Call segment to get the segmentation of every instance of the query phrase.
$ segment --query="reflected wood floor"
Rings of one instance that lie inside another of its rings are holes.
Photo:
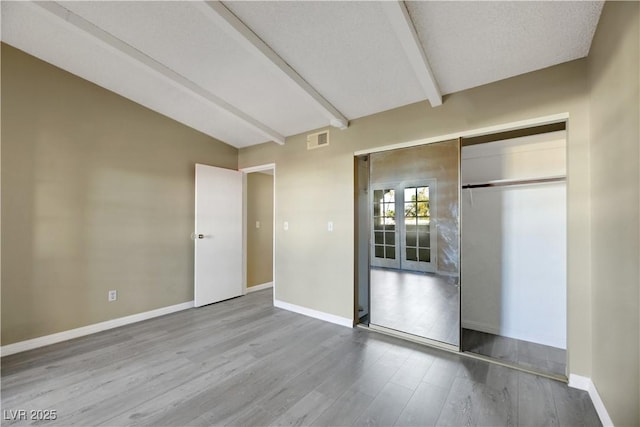
[[[370,272],[370,286],[371,290],[370,309],[370,323],[377,325],[455,345],[459,345],[459,288],[456,283],[458,279],[427,273],[421,273],[388,269],[372,268]]]
[[[160,426],[207,425],[255,426],[284,425],[347,426],[353,425],[412,426],[533,425],[601,425],[586,392],[568,388],[565,384],[363,330],[345,328],[272,307],[270,289],[232,300],[196,309],[192,309],[43,348],[2,358],[2,410],[56,409],[58,420],[38,424],[50,426],[137,425]],[[3,420],[1,425],[22,425],[31,423]]]

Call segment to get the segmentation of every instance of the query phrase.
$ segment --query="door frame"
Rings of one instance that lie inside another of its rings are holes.
[[[533,127],[558,123],[566,123],[566,155],[567,167],[569,162],[570,116],[568,112],[561,113],[510,122],[505,122],[478,128],[463,130],[447,134],[428,137],[426,138],[395,143],[353,151],[352,156],[356,159],[361,156],[367,156],[375,153],[436,143],[452,139],[457,139],[481,136]],[[570,332],[573,321],[570,308],[571,300],[569,284],[569,277],[572,273],[567,255],[566,290],[567,300],[566,323],[567,343],[566,356],[565,360],[567,377],[571,374],[570,346],[569,342]],[[422,342],[425,344],[434,347],[452,351],[460,354],[467,355],[462,348],[462,339],[460,339],[460,345],[453,350],[439,342]],[[462,257],[460,257],[460,279],[459,306],[462,307],[462,290],[464,279],[461,271]],[[567,174],[567,223],[569,223],[569,188],[571,181]],[[462,337],[462,321],[461,310],[459,314],[460,330],[460,337]],[[569,250],[569,226],[565,237],[567,241],[567,254]],[[402,336],[395,331],[390,332],[380,331],[396,336]],[[358,292],[358,283],[355,282],[354,292]],[[460,246],[461,233],[459,233],[459,248]],[[356,231],[356,239],[361,238]],[[402,337],[410,341],[412,337]],[[354,296],[354,301],[357,301],[357,296]],[[358,245],[355,245],[355,253]],[[354,259],[357,260],[357,252]],[[357,307],[354,308],[357,314]],[[358,319],[356,315],[353,319]],[[498,363],[493,360],[488,361]],[[357,262],[355,267],[357,271]]]
[[[273,211],[272,260],[272,280],[273,286],[272,298],[275,302],[276,282],[276,265],[275,261],[276,257],[276,182],[276,163],[266,164],[243,168],[238,169],[243,173],[243,200],[242,237],[243,241],[242,278],[242,289],[243,295],[247,295],[247,232],[248,228],[247,219],[247,175],[251,173],[269,171],[273,171]]]

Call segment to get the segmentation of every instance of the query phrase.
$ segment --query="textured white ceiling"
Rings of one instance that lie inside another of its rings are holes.
[[[61,2],[64,7],[81,16],[123,41],[182,75],[237,107],[241,106],[244,112],[286,135],[295,134],[309,129],[308,125],[319,127],[328,124],[309,101],[302,96],[302,92],[265,65],[263,60],[249,53],[223,30],[213,25],[212,21],[190,2],[118,2]]]
[[[291,2],[269,1],[223,3],[250,29],[236,33],[219,23],[200,2],[48,2],[48,8],[25,2],[2,1],[2,40],[29,53],[205,133],[237,147],[244,147],[330,125],[330,119],[316,99],[320,95],[349,120],[427,99],[423,87],[393,27],[389,9],[376,2]],[[451,93],[586,56],[604,2],[446,2],[406,2],[406,6],[441,93]],[[269,59],[241,38],[252,31],[316,91],[312,96]]]
[[[315,87],[337,108],[350,119],[368,115],[400,106],[424,100],[426,96],[422,91],[418,81],[379,3],[350,1],[338,2],[292,2],[268,1],[248,2],[225,2],[226,6],[251,28],[304,78]]]
[[[424,1],[411,1],[406,4],[443,95],[456,92],[587,56],[602,7],[604,2],[573,1],[462,1],[458,2]]]

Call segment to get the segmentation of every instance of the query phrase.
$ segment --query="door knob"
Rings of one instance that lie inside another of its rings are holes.
[[[204,235],[203,234],[199,234],[197,235],[198,239],[203,239],[204,237]]]

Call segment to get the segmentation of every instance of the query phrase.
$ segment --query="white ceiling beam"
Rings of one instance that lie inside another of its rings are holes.
[[[345,130],[349,124],[348,119],[339,111],[312,86],[305,80],[284,60],[220,1],[206,1],[195,3],[199,8],[218,27],[223,29],[250,52],[260,58],[264,59],[305,93],[329,121],[330,125]]]
[[[419,39],[414,25],[403,0],[381,1],[380,3],[384,9],[395,33],[398,38],[413,69],[432,107],[434,107],[442,105],[442,96],[436,80],[434,76],[422,45]]]
[[[180,88],[185,89],[221,109],[241,120],[254,130],[265,137],[279,144],[285,144],[285,136],[255,119],[199,85],[112,35],[53,1],[43,1],[33,3],[88,35],[108,45],[120,53],[138,62],[167,79]]]

